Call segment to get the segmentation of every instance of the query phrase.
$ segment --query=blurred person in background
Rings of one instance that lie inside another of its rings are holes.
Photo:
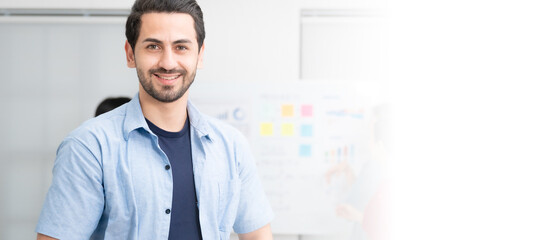
[[[389,141],[387,121],[389,110],[389,106],[385,105],[381,105],[373,108],[373,125],[372,140],[370,145],[372,156],[365,162],[361,168],[353,166],[347,159],[335,165],[328,170],[325,175],[326,180],[329,185],[333,178],[337,177],[345,180],[345,186],[348,190],[345,200],[337,205],[335,214],[339,217],[354,223],[353,229],[349,239],[354,240],[377,239],[385,239],[385,233],[383,233],[386,219],[384,214],[386,205],[386,183],[383,176],[383,171],[387,157],[387,145]]]
[[[105,99],[104,99],[98,106],[95,112],[95,117],[96,117],[102,114],[110,111],[132,100],[128,97],[110,97]]]

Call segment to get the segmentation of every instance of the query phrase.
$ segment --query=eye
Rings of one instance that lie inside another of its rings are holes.
[[[146,47],[146,48],[150,50],[155,50],[159,49],[159,46],[158,46],[154,44],[151,44]]]
[[[180,51],[185,51],[189,49],[185,46],[177,46],[176,49]]]

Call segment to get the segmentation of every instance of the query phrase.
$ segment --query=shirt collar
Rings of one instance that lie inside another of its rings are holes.
[[[125,140],[128,140],[129,134],[133,131],[137,129],[142,128],[151,133],[151,131],[148,126],[145,120],[141,107],[139,100],[139,96],[137,93],[132,100],[127,104],[125,111],[124,123],[123,128],[123,132]],[[206,137],[211,141],[210,133],[210,129],[208,126],[207,120],[199,111],[189,99],[187,105],[188,116],[190,122],[191,128],[198,132],[196,135],[200,137]]]
[[[189,99],[187,103],[187,107],[188,115],[191,126],[191,128],[198,132],[197,136],[198,135],[201,139],[201,137],[205,137],[209,140],[212,141],[211,134],[211,129],[208,125],[207,119],[195,106],[190,99]]]
[[[144,117],[139,100],[139,96],[137,93],[127,104],[125,111],[124,123],[123,128],[123,132],[125,140],[128,140],[130,132],[131,132],[139,128],[144,128],[146,131],[151,132],[144,118]]]

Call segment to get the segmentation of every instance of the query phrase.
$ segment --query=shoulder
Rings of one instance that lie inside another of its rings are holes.
[[[123,125],[125,114],[125,104],[113,110],[94,118],[88,120],[83,123],[77,128],[68,134],[68,135],[64,140],[62,144],[75,142],[87,148],[94,153],[99,152],[103,147],[110,146],[113,141],[123,139]]]

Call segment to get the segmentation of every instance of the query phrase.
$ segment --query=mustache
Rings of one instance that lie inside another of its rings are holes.
[[[163,68],[158,68],[156,69],[151,69],[147,72],[149,72],[151,76],[151,74],[159,74],[157,73],[164,74],[173,74],[178,73],[184,75],[186,75],[186,70],[182,69],[172,69],[168,70]]]

